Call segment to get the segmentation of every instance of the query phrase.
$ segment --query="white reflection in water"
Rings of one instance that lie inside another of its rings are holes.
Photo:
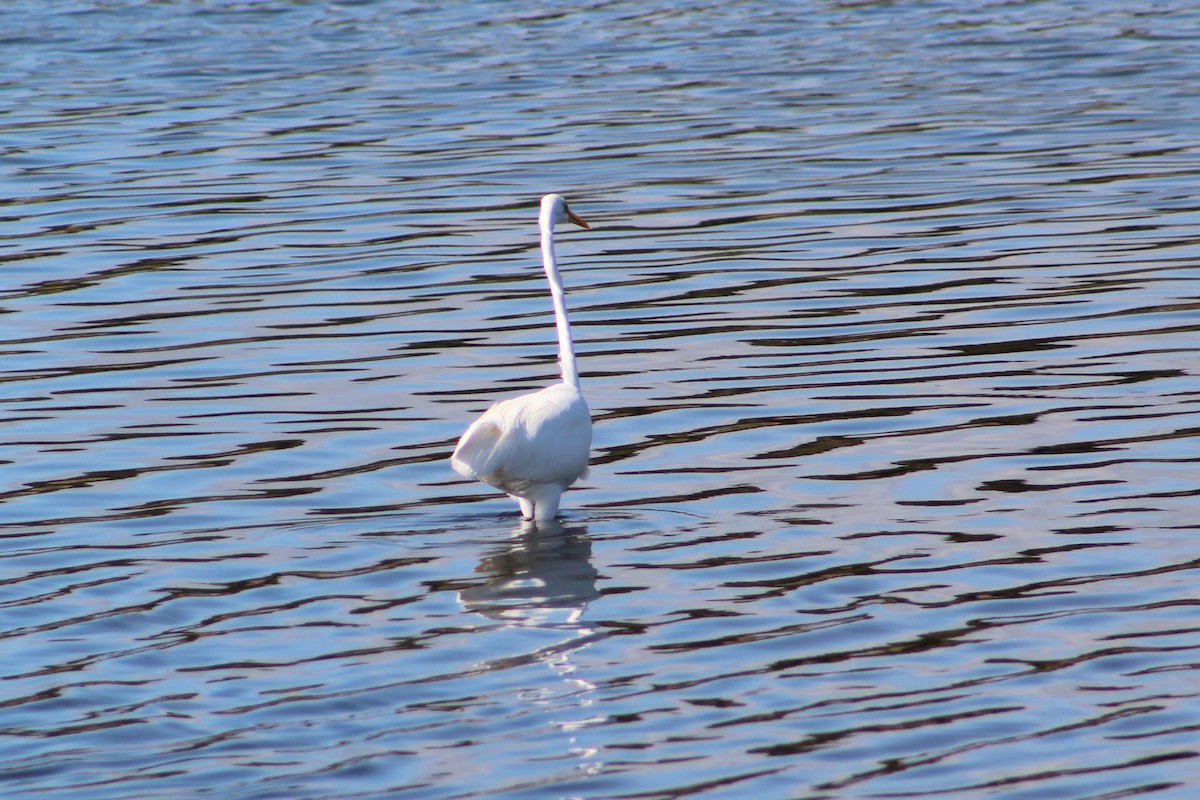
[[[582,621],[587,605],[600,596],[597,587],[598,572],[591,563],[591,544],[585,526],[568,525],[552,520],[535,523],[527,520],[512,530],[510,537],[480,559],[476,572],[485,578],[484,582],[458,592],[458,597],[464,609],[507,624],[541,626],[586,634],[591,632]]]
[[[598,747],[580,746],[574,734],[578,730],[603,723],[605,716],[593,714],[595,684],[588,680],[577,664],[576,654],[605,635],[594,630],[585,620],[586,607],[600,596],[597,586],[598,573],[591,562],[591,547],[586,526],[564,526],[554,519],[537,522],[525,521],[511,532],[509,539],[481,558],[476,570],[486,581],[457,593],[464,610],[513,626],[533,626],[563,633],[567,637],[529,653],[528,657],[545,665],[559,678],[559,685],[543,684],[538,689],[521,692],[518,701],[551,706],[555,725],[567,736],[565,744],[587,775],[600,772],[604,765]],[[512,664],[507,658],[503,664],[484,663],[484,669],[506,668]]]

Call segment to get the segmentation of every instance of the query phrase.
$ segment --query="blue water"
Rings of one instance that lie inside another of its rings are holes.
[[[88,2],[8,3],[0,30],[0,269],[0,636],[0,785],[5,798],[322,798],[954,798],[1091,800],[1192,798],[1198,791],[1196,570],[1200,221],[1200,10],[1172,0],[1144,8],[1110,2],[726,4],[311,2]],[[558,246],[595,433],[591,477],[565,495],[562,526],[522,527],[509,500],[452,472],[447,459],[459,434],[488,404],[556,380],[554,323],[537,252],[536,201],[547,191],[562,192],[593,230],[562,230]]]

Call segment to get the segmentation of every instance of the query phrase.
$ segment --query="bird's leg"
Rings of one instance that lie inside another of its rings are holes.
[[[555,484],[540,484],[533,487],[530,491],[533,500],[534,518],[539,521],[552,520],[557,516],[559,508],[563,487]]]
[[[533,519],[535,515],[535,510],[533,501],[527,498],[509,494],[519,505],[523,519]]]

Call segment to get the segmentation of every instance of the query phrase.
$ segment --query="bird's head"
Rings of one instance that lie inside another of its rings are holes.
[[[547,194],[542,198],[540,219],[543,223],[547,223],[552,227],[561,222],[571,222],[586,229],[590,227],[587,222],[571,211],[565,199],[557,194]]]

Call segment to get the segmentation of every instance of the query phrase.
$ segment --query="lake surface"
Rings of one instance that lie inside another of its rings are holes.
[[[711,2],[284,2],[7,2],[3,8],[0,71],[0,341],[0,789],[5,797],[104,800],[450,798],[978,798],[1080,800],[1195,798],[1200,788],[1200,9],[1188,2]],[[459,434],[488,404],[556,380],[554,322],[537,252],[536,202],[547,191],[562,192],[593,230],[563,229],[558,244],[595,433],[591,477],[565,496],[562,526],[521,527],[511,501],[450,471],[447,458]]]

